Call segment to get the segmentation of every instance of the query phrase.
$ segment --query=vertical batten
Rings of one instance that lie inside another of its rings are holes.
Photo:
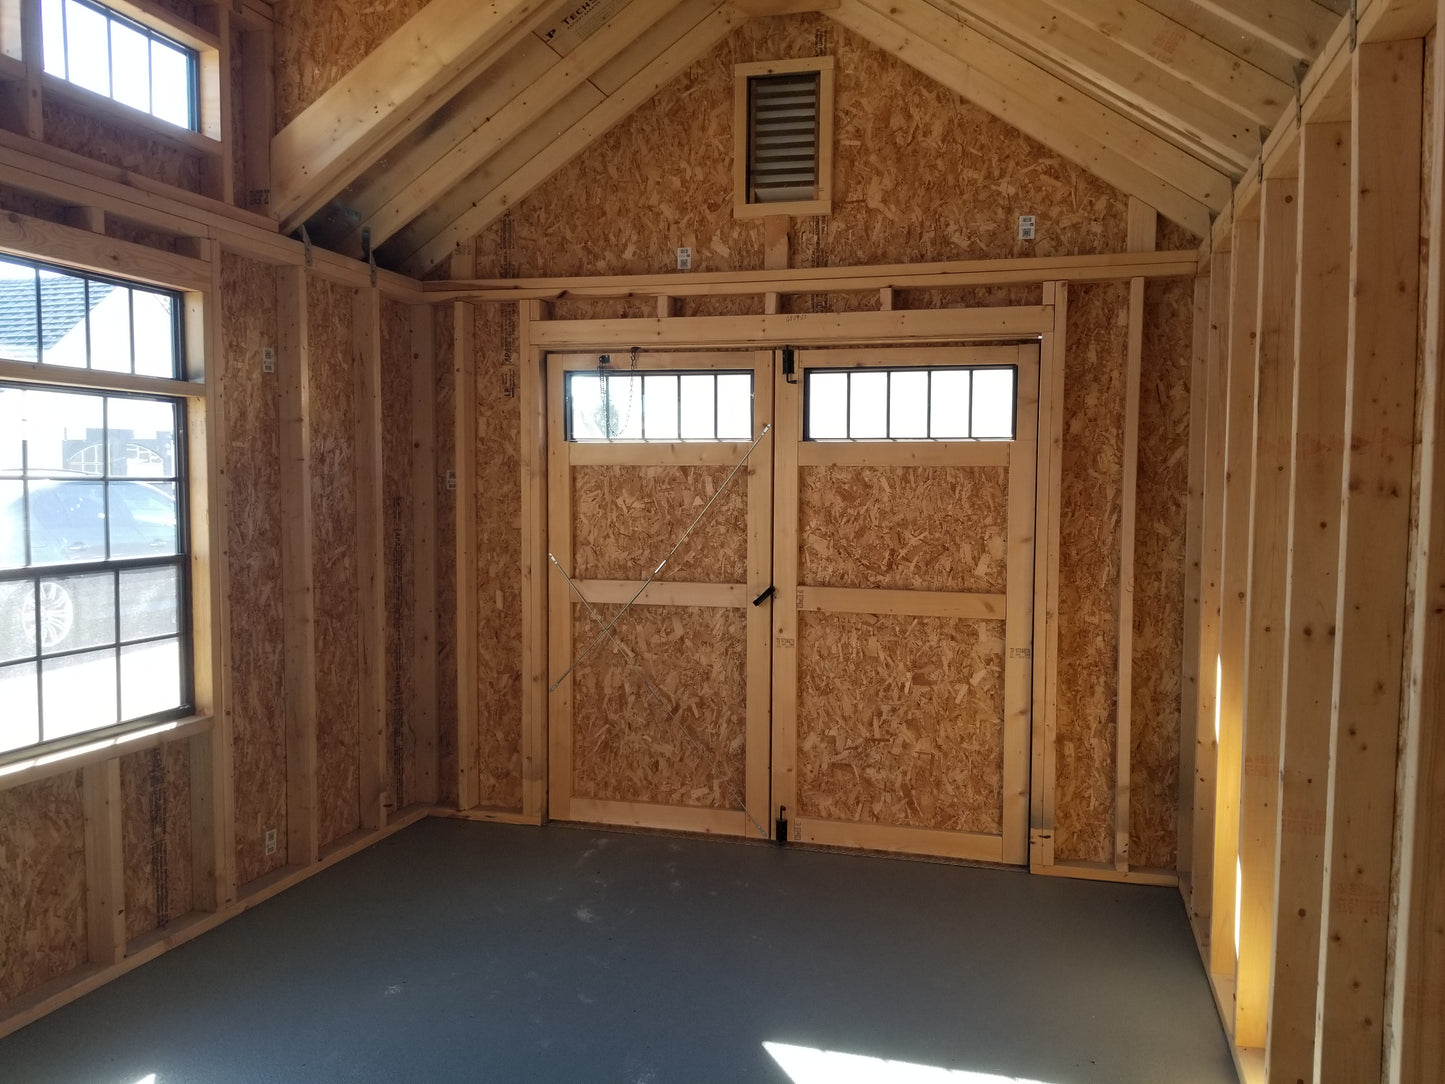
[[[1114,866],[1120,873],[1129,871],[1133,683],[1135,554],[1139,433],[1139,408],[1144,310],[1144,278],[1135,278],[1130,282],[1125,389],[1123,456],[1121,486],[1119,589],[1117,605],[1117,666]],[[1131,209],[1139,201],[1131,201]]]
[[[534,300],[519,303],[519,342],[521,433],[520,448],[522,549],[521,557],[522,593],[522,756],[523,816],[541,821],[547,816],[548,750],[548,602],[547,521],[548,499],[546,377],[544,354],[531,346],[532,325],[543,318],[542,303]]]
[[[410,713],[414,744],[412,776],[402,787],[405,800],[429,804],[438,801],[437,613],[436,429],[436,405],[434,331],[433,309],[428,304],[410,307],[410,332],[412,432],[412,494],[413,590],[415,601],[415,630],[412,651],[415,697]]]
[[[124,957],[126,946],[124,852],[122,837],[122,800],[119,758],[114,758],[85,766],[83,772],[84,838],[88,962],[95,967],[115,964]]]
[[[1353,126],[1349,349],[1346,389],[1346,436],[1329,785],[1323,926],[1326,931],[1319,975],[1317,1069],[1321,1082],[1378,1079],[1381,1073],[1395,795],[1412,481],[1419,256],[1419,206],[1423,47],[1418,40],[1360,45],[1353,56]]]
[[[458,806],[464,811],[476,807],[480,801],[477,702],[477,538],[475,341],[475,313],[471,304],[453,303],[453,365],[455,394],[456,553],[457,557],[456,641]]]
[[[1279,761],[1280,676],[1283,648],[1294,333],[1297,181],[1271,177],[1264,182],[1262,198],[1254,425],[1255,454],[1251,482],[1251,545],[1248,573],[1240,809],[1240,937],[1236,1002],[1236,1046],[1247,1049],[1265,1048],[1273,938]]]
[[[356,405],[355,460],[357,567],[360,665],[358,773],[360,825],[369,830],[385,825],[388,805],[395,806],[394,794],[388,795],[386,766],[388,757],[386,717],[388,680],[387,637],[389,623],[383,531],[385,503],[385,484],[381,358],[381,295],[374,287],[355,291],[352,314],[352,358]]]
[[[1315,989],[1320,948],[1320,908],[1329,752],[1330,691],[1333,683],[1335,606],[1344,433],[1344,394],[1348,336],[1350,161],[1350,132],[1348,124],[1308,124],[1301,127],[1292,422],[1282,699],[1279,713],[1281,768],[1277,833],[1276,897],[1267,1062],[1271,1080],[1309,1079],[1313,1071],[1315,1032]]]

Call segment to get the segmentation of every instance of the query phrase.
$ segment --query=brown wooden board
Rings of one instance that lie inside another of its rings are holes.
[[[746,612],[740,609],[635,605],[614,629],[643,675],[630,668],[625,657],[610,641],[593,650],[574,672],[574,796],[583,798],[658,803],[712,809],[736,809],[743,784],[746,712]],[[573,606],[575,643],[591,643],[600,628],[581,604]],[[618,606],[596,606],[604,622],[611,620]],[[655,701],[642,676],[663,696],[666,708]]]
[[[350,329],[352,322],[353,291],[309,276],[307,317],[310,327],[310,383],[312,496],[317,708],[317,797],[322,848],[359,827],[359,629],[356,539],[355,420],[355,384],[351,368]]]
[[[833,213],[822,220],[796,219],[789,237],[794,267],[1124,251],[1128,199],[1110,186],[820,14],[754,20],[744,25],[510,211],[516,274],[639,274],[676,270],[676,247],[689,245],[695,272],[763,267],[763,221],[734,218],[731,164],[734,64],[760,60],[815,56],[821,48],[837,60]],[[500,221],[483,232],[480,245],[482,274],[498,274]],[[1036,240],[1017,240],[1017,216],[1037,216]],[[876,305],[853,295],[846,305]]]
[[[190,771],[190,747],[183,741],[128,755],[120,759],[126,934],[130,941],[192,911]]]
[[[276,347],[277,298],[274,269],[227,252],[221,255],[221,316],[227,433],[228,555],[231,571],[228,604],[233,675],[230,689],[233,738],[237,879],[242,886],[284,864],[287,833],[286,754],[282,612],[280,433],[277,373],[264,373],[263,350]],[[275,828],[279,845],[271,856],[264,853],[265,832]]]
[[[576,525],[574,538],[575,568],[568,573],[580,578],[642,580],[648,577],[696,519],[730,473],[730,466],[576,466],[573,471],[573,503]],[[746,580],[747,490],[734,479],[657,579],[702,582],[742,582]]]
[[[423,0],[374,3],[361,0],[301,0],[279,5],[276,11],[276,96],[278,125],[285,125],[425,5]]]
[[[165,142],[128,130],[62,102],[47,99],[43,104],[43,113],[45,137],[48,144],[148,178],[193,192],[201,190],[200,156],[184,151]]]
[[[413,585],[414,569],[412,459],[413,441],[432,439],[430,434],[415,433],[412,425],[410,309],[404,304],[383,300],[381,311],[381,350],[383,441],[383,522],[381,557],[384,574],[387,640],[384,654],[388,674],[386,715],[387,747],[383,758],[384,774],[398,809],[410,803],[404,788],[415,756],[415,742],[407,721],[415,695],[415,677],[411,647],[415,633],[416,600]]]
[[[1080,284],[1070,287],[1065,369],[1064,428],[1060,514],[1058,705],[1055,847],[1056,860],[1112,862],[1114,798],[1118,567],[1124,414],[1124,371],[1127,354],[1128,285]]]
[[[909,589],[931,591],[1003,592],[1006,587],[1008,476],[1007,467],[806,467],[800,471],[800,582],[812,586]]]
[[[455,469],[456,453],[453,419],[456,411],[455,382],[452,363],[454,334],[451,306],[435,306],[434,349],[436,384],[436,536],[437,543],[436,610],[438,659],[436,677],[438,735],[438,801],[453,805],[457,802],[457,689],[456,614],[457,598],[456,537],[457,493],[446,485],[447,472]]]
[[[522,670],[520,490],[520,404],[518,376],[515,306],[487,305],[476,307],[476,433],[475,466],[477,482],[477,624],[478,740],[480,805],[520,813],[522,801],[521,752]]]
[[[863,823],[995,834],[1002,831],[1004,622],[810,612],[799,615],[798,766],[799,810],[803,815]]]
[[[6,872],[0,879],[0,985],[0,1005],[82,965],[87,958],[84,840],[84,813],[79,772],[72,772],[0,792],[0,868]]]

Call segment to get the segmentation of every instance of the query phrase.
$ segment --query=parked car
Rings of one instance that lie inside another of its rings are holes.
[[[40,646],[44,652],[59,651],[115,643],[117,635],[112,573],[86,574],[82,567],[61,573],[53,566],[105,561],[108,526],[111,559],[169,555],[178,551],[176,499],[164,485],[133,479],[111,480],[108,511],[105,482],[86,477],[30,481],[30,566],[52,566],[39,580],[37,592],[33,577],[0,581],[0,662],[34,655],[38,596]],[[175,631],[178,593],[171,568],[160,568],[144,574],[127,575],[127,612],[122,636],[126,639]],[[25,501],[17,486],[0,505],[0,570],[26,567]]]

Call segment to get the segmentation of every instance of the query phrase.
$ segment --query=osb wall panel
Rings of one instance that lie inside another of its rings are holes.
[[[0,1004],[82,965],[87,959],[85,894],[84,823],[80,772],[72,772],[0,793],[0,912]]]
[[[480,802],[482,806],[520,812],[522,802],[521,755],[522,678],[520,484],[520,400],[518,386],[516,306],[486,305],[476,309],[476,428],[475,469],[477,481],[477,658]]]
[[[262,349],[276,344],[276,280],[272,267],[223,252],[221,256],[221,319],[227,470],[230,645],[233,665],[231,696],[237,877],[242,886],[286,863],[284,842],[271,857],[264,854],[265,831],[275,827],[280,841],[287,839],[286,760],[281,543],[281,503],[278,374],[263,373]]]
[[[437,679],[439,802],[455,805],[457,798],[457,665],[456,618],[457,597],[456,552],[457,493],[445,487],[446,472],[455,468],[456,446],[454,428],[456,388],[452,365],[454,339],[451,306],[435,306],[434,347],[436,390],[436,488],[435,495],[437,554],[436,562],[438,666]]]
[[[733,218],[732,155],[733,66],[739,62],[817,55],[820,34],[827,53],[836,58],[836,123],[833,214],[826,219],[795,221],[791,242],[794,266],[826,266],[1122,251],[1127,233],[1127,198],[1110,186],[819,14],[754,20],[738,30],[512,210],[518,275],[642,274],[675,270],[677,245],[691,246],[694,271],[761,268],[763,224]],[[479,238],[482,274],[499,273],[500,226],[492,226]],[[1037,240],[1017,241],[1017,215],[1037,215]]]
[[[1006,585],[1008,486],[1006,467],[807,467],[800,472],[800,582],[814,586],[984,592],[1004,592]]]
[[[799,614],[798,777],[800,812],[809,816],[886,825],[998,833],[1002,824],[1004,626],[1002,622],[808,612]]]
[[[424,0],[294,0],[276,5],[276,95],[277,123],[284,126],[426,4]]]
[[[430,434],[414,434],[412,421],[410,316],[408,306],[383,300],[381,316],[383,431],[383,511],[382,558],[385,576],[385,603],[388,616],[386,654],[387,679],[385,776],[398,808],[409,802],[405,787],[415,761],[415,739],[409,722],[416,691],[412,654],[415,632],[415,618],[412,456],[414,440],[430,439]]]
[[[668,703],[667,711],[653,699],[643,680],[611,643],[600,645],[574,670],[574,794],[579,797],[652,802],[716,809],[741,808],[746,728],[746,614],[740,609],[633,606],[614,629],[640,669]],[[574,608],[574,636],[579,645],[591,642],[600,627],[580,604]],[[596,607],[603,622],[610,621],[618,607]]]
[[[199,156],[181,150],[167,143],[132,132],[59,102],[48,100],[43,103],[44,140],[50,145],[74,152],[111,166],[194,192],[201,190]]]
[[[1133,668],[1130,768],[1130,864],[1172,870],[1175,860],[1181,708],[1190,392],[1192,345],[1193,281],[1180,279],[1147,284],[1141,376],[1136,521]]]
[[[722,466],[581,466],[573,469],[574,551],[574,578],[646,580],[721,488],[733,468]],[[741,583],[747,578],[747,471],[754,468],[745,465],[727,486],[657,579],[683,581]]]
[[[1060,525],[1057,747],[1055,853],[1059,860],[1113,861],[1117,665],[1117,627],[1125,372],[1127,357],[1128,286],[1122,283],[1070,286],[1066,351]]]
[[[137,753],[121,758],[122,830],[127,939],[134,939],[191,911],[192,887],[189,744],[181,742]]]
[[[317,782],[320,840],[323,846],[359,827],[359,634],[355,466],[356,403],[351,351],[354,291],[311,277],[308,285],[313,543],[313,599],[315,622],[317,709]]]

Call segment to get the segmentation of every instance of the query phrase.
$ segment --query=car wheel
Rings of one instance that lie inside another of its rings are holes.
[[[40,615],[40,643],[43,651],[52,651],[64,644],[73,631],[75,619],[75,607],[74,600],[68,588],[60,582],[44,580],[39,583]],[[27,592],[20,613],[21,633],[33,644],[36,635],[34,594]]]

